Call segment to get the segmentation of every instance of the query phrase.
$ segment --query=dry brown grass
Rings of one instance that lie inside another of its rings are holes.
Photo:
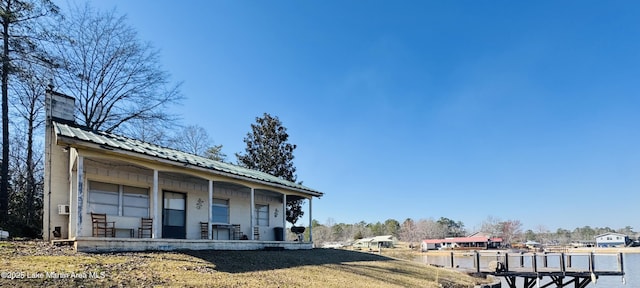
[[[0,279],[0,286],[32,287],[37,286],[74,287],[78,286],[95,287],[173,287],[177,286],[250,287],[472,287],[476,284],[486,281],[456,272],[423,265],[419,263],[389,258],[382,255],[344,250],[320,249],[296,251],[192,251],[95,254],[77,253],[65,248],[54,248],[42,243],[24,242],[6,242],[0,245],[0,272],[21,272],[25,277],[21,279]],[[26,277],[54,271],[61,274],[75,273],[88,278],[76,278],[54,279],[46,277],[35,279]],[[91,278],[92,274],[103,277]],[[47,249],[43,253],[37,249]]]

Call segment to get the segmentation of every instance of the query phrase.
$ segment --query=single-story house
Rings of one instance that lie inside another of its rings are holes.
[[[424,252],[428,251],[429,250],[439,250],[442,246],[442,239],[426,239],[422,241],[421,246],[421,251]]]
[[[391,235],[380,236],[370,237],[359,239],[355,242],[352,247],[361,249],[364,248],[394,248],[397,243],[397,238]]]
[[[491,249],[499,247],[503,239],[495,237],[491,238],[475,236],[476,237],[455,237],[440,239],[426,239],[422,241],[421,246],[421,251],[435,250],[440,249],[468,250]]]
[[[499,237],[496,237],[491,234],[483,232],[476,232],[474,233],[469,235],[466,237],[471,238],[480,237],[488,239],[487,244],[487,249],[496,249],[501,248],[503,243],[502,244],[503,239]]]
[[[610,232],[595,236],[596,244],[597,247],[625,247],[630,241],[628,236],[623,234]]]
[[[47,119],[45,142],[45,172],[43,234],[45,240],[71,242],[80,251],[123,251],[189,249],[221,249],[240,250],[272,248],[277,249],[312,249],[313,234],[310,227],[307,239],[286,241],[286,201],[304,199],[307,204],[303,206],[310,223],[312,218],[312,199],[321,197],[323,193],[299,184],[264,173],[230,164],[216,161],[138,140],[109,133],[89,130],[74,123],[74,98],[48,90],[46,99]]]

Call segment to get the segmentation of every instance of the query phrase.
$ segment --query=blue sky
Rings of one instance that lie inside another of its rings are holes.
[[[266,112],[279,117],[288,129],[291,142],[299,146],[294,155],[299,177],[305,185],[327,193],[313,204],[313,218],[323,223],[330,219],[346,223],[445,217],[464,222],[468,231],[478,227],[488,217],[521,220],[526,230],[542,225],[551,230],[583,226],[620,228],[629,225],[640,231],[640,116],[640,4],[633,1],[334,1],[193,1],[186,5],[171,1],[121,1],[94,1],[95,8],[106,9],[117,7],[143,39],[161,50],[163,68],[170,72],[174,81],[183,81],[182,91],[188,99],[175,112],[183,116],[183,123],[202,125],[229,156],[244,150],[243,138],[256,118]]]

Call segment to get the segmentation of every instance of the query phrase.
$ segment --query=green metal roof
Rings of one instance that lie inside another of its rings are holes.
[[[323,193],[299,184],[276,177],[267,173],[213,160],[203,157],[164,147],[134,139],[101,131],[93,131],[78,127],[58,122],[52,122],[55,128],[55,132],[58,137],[65,137],[99,145],[103,148],[115,151],[118,149],[177,162],[183,164],[187,164],[210,170],[220,172],[236,175],[249,181],[256,180],[269,183],[276,184],[302,191],[320,197]]]

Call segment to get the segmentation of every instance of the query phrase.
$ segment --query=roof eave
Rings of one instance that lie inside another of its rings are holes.
[[[108,147],[109,153],[112,154],[119,154],[152,162],[160,162],[169,165],[178,166],[193,170],[197,170],[212,174],[231,178],[244,181],[278,188],[314,196],[319,198],[325,194],[320,192],[301,189],[280,184],[235,174],[208,168],[202,167],[186,162],[177,161],[131,151],[107,145],[94,143],[92,142],[72,137],[61,135],[56,135],[58,146],[61,143],[99,150],[105,150],[104,146]]]

